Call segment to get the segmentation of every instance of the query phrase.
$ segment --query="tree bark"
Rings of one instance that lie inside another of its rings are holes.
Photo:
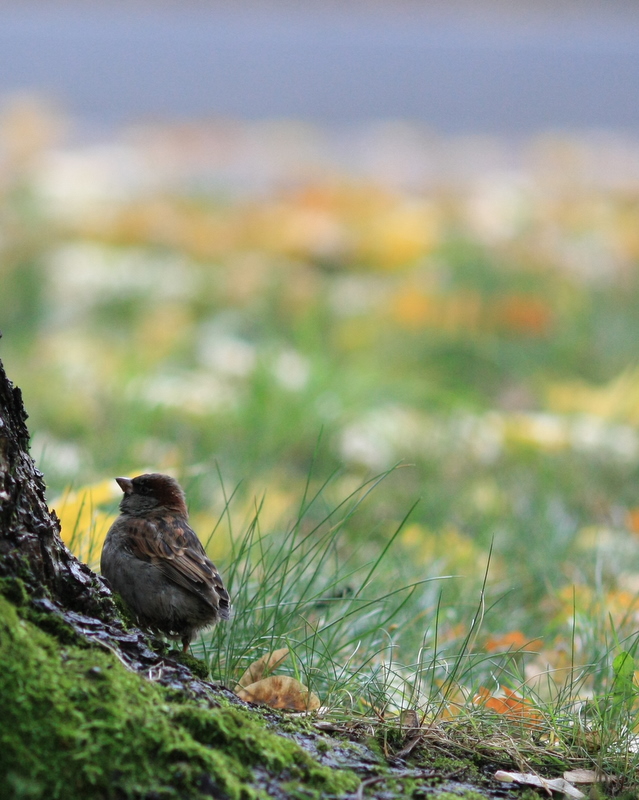
[[[59,522],[54,513],[49,512],[45,502],[43,477],[28,454],[29,436],[26,424],[27,415],[24,409],[20,390],[9,381],[0,360],[0,574],[20,576],[35,598],[49,593],[56,598],[68,585],[77,598],[88,582],[88,577],[82,570],[71,583],[67,579],[73,559],[59,537]]]

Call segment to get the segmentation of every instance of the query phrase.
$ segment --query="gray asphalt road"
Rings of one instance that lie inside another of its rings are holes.
[[[441,132],[529,133],[542,129],[616,128],[639,132],[639,7],[619,2],[496,3],[395,5],[235,4],[140,5],[111,2],[53,3],[0,4],[0,95],[32,88],[54,97],[66,110],[88,121],[106,125],[150,117],[165,119],[229,116],[244,118],[296,117],[322,123],[357,123],[380,118],[405,118],[427,122]]]

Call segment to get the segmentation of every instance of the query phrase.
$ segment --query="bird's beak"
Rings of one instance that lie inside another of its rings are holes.
[[[133,493],[133,484],[131,479],[124,477],[114,478],[124,493],[125,495],[129,495]]]

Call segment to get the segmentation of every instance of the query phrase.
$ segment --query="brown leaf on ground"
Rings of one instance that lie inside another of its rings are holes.
[[[520,784],[533,786],[541,788],[550,794],[553,792],[558,792],[578,800],[587,796],[563,778],[546,779],[532,773],[520,773],[501,771],[497,771],[494,776],[496,780],[503,782],[515,782]]]
[[[416,729],[420,727],[420,720],[416,710],[412,709],[404,709],[399,715],[399,723],[402,728]]]
[[[575,770],[564,772],[562,777],[568,782],[580,784],[590,784],[606,782],[611,780],[611,777],[595,770],[589,769],[575,769]]]
[[[538,652],[542,648],[543,642],[539,639],[531,639],[518,630],[514,630],[504,634],[492,636],[487,639],[484,646],[487,652],[512,652],[516,653],[520,651],[531,652]]]
[[[309,711],[318,709],[320,705],[320,699],[305,686],[295,679],[289,676],[273,676],[258,681],[236,691],[239,698],[247,702],[264,705],[278,709],[287,709],[297,711]]]
[[[490,694],[489,690],[481,686],[473,700],[474,705],[482,705],[486,708],[496,712],[512,720],[521,722],[525,727],[536,727],[542,723],[542,716],[533,704],[527,700],[506,687],[501,685],[502,697],[495,697]]]
[[[241,677],[234,690],[237,694],[243,688],[259,681],[270,673],[276,668],[288,657],[289,653],[288,648],[282,648],[266,654],[251,664]]]

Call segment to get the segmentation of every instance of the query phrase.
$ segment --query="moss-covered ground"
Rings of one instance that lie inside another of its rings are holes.
[[[4,580],[0,590],[0,799],[99,798],[161,800],[170,798],[234,800],[340,798],[391,797],[477,798],[510,795],[478,772],[470,761],[438,757],[426,747],[411,764],[397,762],[387,750],[388,741],[322,735],[308,719],[283,716],[269,709],[233,705],[220,693],[218,704],[192,698],[177,687],[163,686],[125,668],[113,653],[97,648],[67,627],[56,617],[34,609],[18,580]]]
[[[278,793],[278,786],[285,796],[341,795],[356,790],[359,780],[353,772],[323,767],[291,740],[268,731],[264,721],[240,708],[205,708],[176,697],[176,693],[126,670],[112,654],[80,644],[66,645],[25,618],[11,602],[0,595],[0,696],[3,700],[0,728],[0,796],[7,798],[145,798],[202,797],[259,798]]]

